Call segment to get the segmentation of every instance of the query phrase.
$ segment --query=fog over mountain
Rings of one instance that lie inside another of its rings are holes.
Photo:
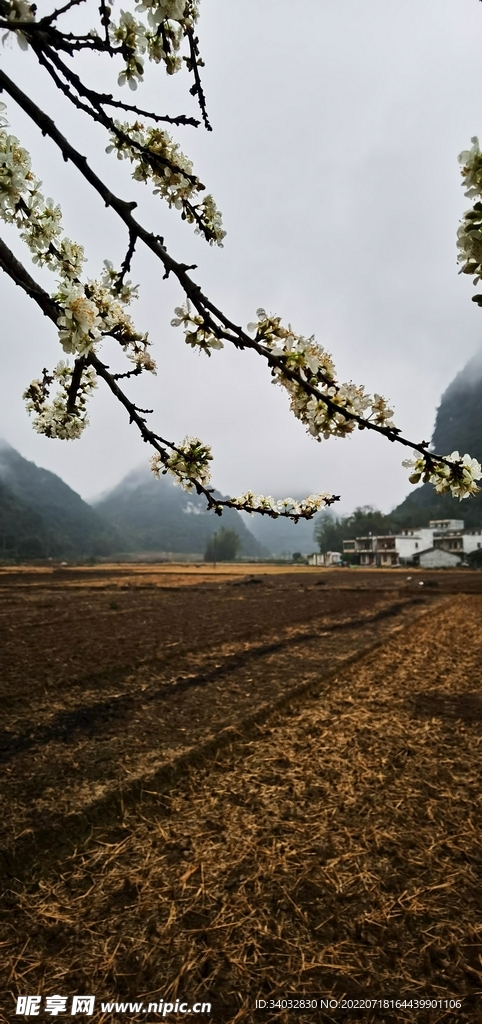
[[[0,557],[33,558],[85,557],[110,554],[120,546],[121,540],[117,533],[74,491],[55,474],[23,458],[11,445],[0,438]]]
[[[268,548],[275,555],[290,555],[297,551],[303,554],[309,554],[319,549],[314,539],[314,530],[319,514],[311,520],[301,520],[297,523],[284,519],[275,519],[242,513],[249,528],[259,542]]]
[[[131,472],[110,492],[96,501],[95,509],[108,523],[122,534],[127,549],[133,552],[172,552],[196,554],[202,557],[209,537],[221,527],[235,530],[241,540],[240,556],[256,558],[270,557],[270,552],[255,539],[238,512],[227,508],[219,518],[212,512],[207,512],[205,499],[194,492],[188,494],[166,477],[156,478],[147,468],[142,467]]]
[[[187,494],[164,477],[158,480],[145,468],[133,471],[110,492],[99,499],[94,509],[56,475],[25,459],[7,442],[0,440],[0,559],[84,558],[144,553],[175,553],[203,556],[209,537],[222,526],[235,530],[241,539],[241,556],[255,558],[270,557],[270,552],[257,541],[236,511],[227,509],[221,518],[206,512],[204,500],[196,495]]]

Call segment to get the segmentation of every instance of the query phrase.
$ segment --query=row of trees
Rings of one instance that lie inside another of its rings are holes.
[[[397,517],[389,514],[385,515],[378,510],[370,506],[358,507],[352,514],[341,517],[335,517],[326,513],[320,515],[315,524],[314,537],[321,553],[325,553],[329,551],[343,551],[343,540],[367,535],[371,533],[375,535],[383,535],[396,532],[403,524],[398,521]]]

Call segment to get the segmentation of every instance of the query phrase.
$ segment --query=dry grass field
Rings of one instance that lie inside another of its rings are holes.
[[[0,940],[2,953],[1,1020],[15,1021],[17,995],[96,995],[94,1016],[59,1014],[56,1019],[91,1020],[99,1024],[187,1019],[180,1014],[147,1013],[149,1001],[211,1001],[212,1011],[198,1018],[209,1024],[303,1021],[421,1022],[482,1022],[481,764],[482,706],[482,573],[283,569],[260,566],[131,566],[0,570],[2,823]],[[298,1011],[256,1010],[254,1001],[290,995],[331,999],[339,1006]],[[143,1002],[143,1010],[102,1010],[101,1002]],[[54,1019],[41,1008],[39,1020]]]

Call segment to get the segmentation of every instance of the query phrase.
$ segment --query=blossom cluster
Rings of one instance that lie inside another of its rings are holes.
[[[20,23],[27,23],[35,20],[35,6],[27,2],[27,0],[8,0],[7,5],[7,10],[6,19],[13,25]],[[28,47],[28,42],[25,34],[16,27],[16,36],[18,44],[25,51]]]
[[[311,495],[300,501],[289,497],[279,500],[274,499],[270,496],[259,495],[249,491],[239,496],[231,499],[236,505],[240,505],[250,514],[254,512],[263,512],[274,518],[281,516],[288,516],[295,519],[302,517],[308,519],[321,509],[332,503],[334,496],[325,492]]]
[[[473,137],[471,149],[462,152],[459,156],[459,161],[462,166],[462,174],[465,190],[465,195],[470,198],[479,197],[471,209],[465,212],[457,232],[458,261],[461,265],[460,273],[464,273],[474,277],[474,285],[482,279],[482,203],[480,199],[482,195],[482,154],[477,137]]]
[[[482,478],[482,467],[478,461],[467,454],[461,456],[457,450],[444,457],[444,461],[436,461],[431,457],[425,458],[414,451],[414,459],[405,461],[401,464],[406,468],[413,469],[409,479],[412,484],[416,484],[420,482],[433,484],[438,494],[450,492],[453,497],[457,497],[461,500],[474,495],[482,489],[475,483]]]
[[[134,10],[142,16],[138,19],[129,11],[121,11],[118,23],[109,21],[109,39],[111,46],[118,49],[124,60],[124,67],[118,78],[118,85],[128,84],[131,89],[136,89],[144,74],[144,57],[157,64],[163,63],[169,76],[180,70],[182,62],[179,52],[184,35],[193,28],[198,17],[198,0],[141,0]],[[35,21],[36,6],[25,0],[7,0],[6,18],[15,28],[18,42],[22,49],[27,49],[28,41],[23,32],[19,30],[18,24]],[[98,31],[94,27],[89,34],[98,38]],[[190,58],[184,58],[189,64]]]
[[[156,476],[169,472],[183,489],[189,492],[194,489],[196,482],[205,488],[210,483],[210,473],[209,464],[212,460],[211,448],[195,437],[187,436],[177,445],[173,447],[172,454],[163,456],[158,453],[150,459],[150,465],[153,472]]]
[[[269,316],[261,307],[257,312],[257,322],[248,324],[248,330],[256,333],[256,341],[265,346],[271,356],[277,357],[281,362],[273,365],[274,382],[284,387],[289,393],[291,410],[307,427],[309,433],[318,440],[332,436],[343,437],[353,432],[357,426],[362,429],[367,422],[396,432],[396,428],[391,418],[393,413],[383,396],[376,394],[372,397],[365,393],[364,387],[352,383],[338,384],[335,379],[335,369],[332,357],[315,341],[314,337],[306,338],[295,333],[290,325],[284,328],[279,317]],[[297,379],[293,379],[285,371],[295,371],[304,383],[316,390],[317,394],[310,394]],[[352,416],[361,417],[364,422],[360,423]]]
[[[25,0],[8,0],[7,5],[7,20],[13,23],[18,22],[28,22],[34,20],[34,7]]]
[[[74,407],[71,412],[67,407],[72,380],[73,368],[63,361],[57,364],[50,377],[45,371],[42,379],[34,380],[22,395],[26,401],[26,407],[29,414],[34,414],[33,426],[36,431],[49,437],[65,440],[73,440],[79,437],[89,422],[86,410],[87,400],[97,386],[96,375],[92,367],[83,368],[76,392]],[[60,389],[51,402],[49,402],[49,390],[54,380],[60,385]]]
[[[177,327],[182,325],[185,333],[185,342],[194,348],[198,348],[210,356],[212,349],[218,350],[224,347],[222,340],[215,335],[209,327],[206,327],[203,317],[193,312],[191,304],[187,298],[186,305],[174,308],[175,316],[171,321],[171,326]]]
[[[110,335],[118,341],[126,355],[135,365],[137,372],[145,369],[155,373],[155,364],[148,350],[148,335],[137,330],[126,308],[137,295],[137,288],[114,269],[109,261],[104,261],[104,272],[100,280],[80,280],[86,255],[82,246],[63,235],[61,208],[50,198],[45,199],[41,191],[41,183],[32,170],[30,156],[15,136],[8,134],[3,102],[0,109],[0,219],[16,226],[29,249],[34,263],[47,267],[59,275],[58,287],[52,297],[58,306],[59,339],[64,352],[76,356],[86,356],[103,336]],[[52,406],[45,404],[42,409],[29,405],[29,412],[36,411],[35,429],[51,436],[77,437],[86,422],[86,417],[67,413],[67,394],[57,398]],[[63,369],[55,371],[55,379],[62,385],[69,381],[69,371],[65,364],[59,364]],[[37,401],[36,381],[27,390],[28,402]],[[65,420],[71,414],[73,433],[69,434]],[[85,396],[92,390],[86,387]]]
[[[118,160],[129,159],[134,166],[133,179],[146,183],[150,181],[153,186],[153,193],[165,199],[170,207],[180,210],[183,219],[196,226],[196,232],[203,235],[210,243],[221,246],[226,233],[223,229],[221,216],[211,195],[206,196],[201,202],[195,203],[199,193],[206,188],[193,173],[193,164],[182,152],[179,146],[166,131],[155,126],[145,126],[140,120],[131,124],[115,121],[115,130],[110,133],[110,142],[106,149],[107,153],[116,152]]]
[[[110,23],[110,40],[112,45],[120,48],[125,63],[118,79],[118,85],[128,84],[133,91],[144,78],[144,56],[156,63],[163,63],[169,76],[180,70],[182,62],[179,52],[183,37],[187,31],[193,27],[198,15],[198,8],[195,0],[144,0],[135,7],[137,13],[147,16],[147,22],[127,11],[121,11],[118,23]]]
[[[171,455],[156,453],[150,460],[151,469],[157,477],[170,473],[181,487],[189,493],[198,484],[205,488],[210,482],[209,464],[212,460],[211,448],[195,437],[185,437],[182,442],[174,446]],[[277,501],[270,496],[259,495],[249,491],[239,496],[227,500],[248,513],[259,512],[267,514],[272,518],[283,516],[291,518],[296,521],[300,518],[310,519],[320,510],[333,502],[334,496],[328,493],[313,494],[300,501],[289,497]],[[220,514],[224,503],[214,504],[214,510]]]

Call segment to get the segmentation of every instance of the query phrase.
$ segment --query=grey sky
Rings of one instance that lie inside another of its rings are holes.
[[[122,197],[137,199],[141,218],[163,236],[174,257],[199,265],[193,276],[234,321],[247,325],[260,305],[290,321],[297,331],[314,335],[334,356],[340,378],[360,382],[392,400],[397,425],[415,441],[429,438],[441,393],[482,342],[482,313],[471,301],[472,283],[457,274],[455,235],[461,213],[469,205],[460,186],[457,155],[482,128],[482,6],[474,0],[296,0],[202,0],[199,33],[206,66],[203,77],[214,133],[184,128],[173,132],[221,209],[227,234],[224,249],[211,249],[143,186],[130,182],[129,166],[104,155],[105,136],[56,96],[31,58],[15,45],[1,51],[2,66],[19,82],[33,86],[37,103],[54,110],[58,123]],[[132,311],[139,326],[150,331],[159,368],[158,377],[134,382],[130,391],[142,405],[154,406],[153,426],[173,441],[193,433],[212,445],[215,458],[213,481],[224,492],[237,493],[249,488],[279,495],[325,490],[342,494],[341,510],[372,502],[387,511],[409,491],[402,448],[360,432],[352,440],[316,443],[290,415],[286,394],[271,385],[268,367],[253,354],[224,350],[209,359],[190,350],[169,323],[182,294],[175,282],[165,282],[152,254],[139,251],[131,277],[141,284],[141,298]],[[0,280],[2,362],[0,434],[29,458],[55,471],[87,499],[110,487],[149,453],[101,385],[91,404],[91,425],[79,442],[54,442],[33,433],[20,396],[29,381],[62,355],[53,328],[9,281]],[[11,129],[29,149],[46,194],[61,202],[66,232],[86,246],[91,277],[97,274],[105,257],[119,263],[125,242],[122,228],[82,181],[12,103],[8,104]],[[156,67],[137,94],[139,104],[172,113],[197,112],[183,72],[170,80]],[[103,86],[115,83],[115,69],[92,57],[86,68]],[[2,233],[28,265],[21,243],[2,226]],[[53,275],[33,272],[52,291]]]

